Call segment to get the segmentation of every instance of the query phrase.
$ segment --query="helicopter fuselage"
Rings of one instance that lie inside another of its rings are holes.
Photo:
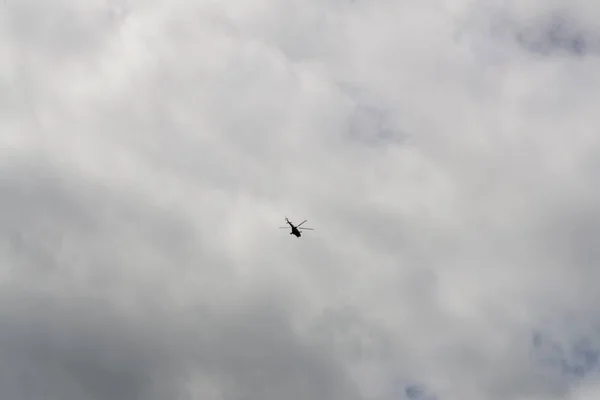
[[[299,229],[290,222],[288,220],[287,222],[290,226],[292,230],[290,233],[290,235],[294,235],[299,238],[301,235],[301,233]]]

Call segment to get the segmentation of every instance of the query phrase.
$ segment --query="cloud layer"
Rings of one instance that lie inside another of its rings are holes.
[[[473,2],[395,1],[139,1],[81,2],[62,0],[41,3],[30,0],[3,4],[0,76],[0,161],[1,279],[0,386],[7,399],[378,399],[592,399],[600,393],[596,363],[600,344],[597,284],[600,237],[598,174],[600,80],[598,6],[586,1]],[[280,229],[284,216],[316,229],[298,240]]]

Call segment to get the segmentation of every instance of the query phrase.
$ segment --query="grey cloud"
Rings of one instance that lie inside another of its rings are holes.
[[[32,2],[12,6],[4,47],[12,67],[0,70],[16,96],[3,98],[0,187],[2,314],[5,328],[0,336],[4,392],[11,398],[72,398],[379,399],[418,396],[440,399],[524,399],[534,397],[569,399],[596,387],[593,373],[576,386],[540,362],[530,332],[538,331],[567,347],[583,336],[593,342],[596,333],[583,334],[585,325],[564,326],[564,314],[596,322],[597,200],[596,178],[598,75],[591,56],[569,61],[526,55],[514,38],[519,29],[547,29],[538,16],[552,15],[557,2],[502,3],[479,8],[468,2],[453,3],[453,20],[433,2],[259,2],[195,3],[180,1],[128,2],[118,21],[108,22],[115,3],[103,7],[63,1],[37,9]],[[308,218],[315,231],[298,240],[277,229],[285,214],[294,220]],[[573,1],[567,32],[582,32],[595,6]],[[455,22],[462,25],[463,37],[455,38]]]
[[[12,223],[3,225],[2,237],[8,241],[13,268],[20,268],[6,287],[1,302],[4,329],[0,339],[5,362],[3,392],[13,398],[62,398],[119,399],[188,398],[187,387],[190,379],[198,374],[218,375],[224,379],[219,390],[228,398],[353,398],[355,394],[340,365],[328,355],[328,349],[315,347],[293,331],[289,324],[285,298],[246,299],[227,313],[220,305],[213,309],[203,306],[173,308],[167,294],[139,275],[137,284],[132,287],[125,272],[134,263],[144,263],[144,257],[133,247],[117,253],[118,242],[109,247],[110,237],[127,238],[128,230],[135,226],[135,235],[159,247],[159,253],[171,256],[173,262],[160,263],[162,268],[170,268],[173,273],[185,273],[187,228],[185,222],[168,216],[161,218],[157,210],[130,209],[123,194],[100,192],[89,181],[73,185],[50,170],[36,172],[30,168],[14,168],[3,180],[3,220]],[[71,262],[57,256],[58,250],[67,241],[83,248]],[[120,307],[123,289],[133,292],[124,296],[133,301],[126,311]],[[95,243],[105,244],[97,253]],[[210,254],[210,249],[204,248],[204,258]],[[147,269],[144,275],[152,274],[151,266]],[[193,245],[202,248],[202,240]],[[11,215],[7,210],[20,210]]]
[[[26,52],[31,50],[45,53],[44,55],[55,62],[84,53],[93,54],[106,43],[107,33],[118,27],[119,21],[114,13],[109,8],[90,5],[86,7],[79,7],[74,3],[67,0],[50,3],[31,0],[20,2],[7,2],[4,6],[6,13],[3,18],[8,22],[5,28],[12,39],[18,41],[22,51]]]

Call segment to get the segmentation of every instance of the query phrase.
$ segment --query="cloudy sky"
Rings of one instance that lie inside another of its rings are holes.
[[[200,0],[5,0],[0,13],[0,392],[9,400],[399,400],[594,400],[600,397],[600,291],[600,191],[597,178],[600,167],[600,5],[590,0]],[[315,229],[298,240],[280,228],[286,216]]]

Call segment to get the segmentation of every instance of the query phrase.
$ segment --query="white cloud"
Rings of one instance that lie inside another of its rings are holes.
[[[590,2],[531,2],[323,1],[178,1],[63,2],[9,2],[4,6],[0,110],[1,139],[0,204],[4,334],[0,334],[4,394],[13,399],[195,398],[234,399],[395,399],[407,396],[441,399],[583,399],[598,389],[594,361],[583,376],[562,376],[559,357],[576,361],[598,348],[597,274],[599,223],[595,179],[600,138],[597,134],[600,75],[597,56],[599,29],[591,17],[597,7]],[[278,228],[285,216],[316,228],[298,240]],[[564,349],[560,357],[536,343],[535,332]],[[560,41],[550,32],[558,14],[564,27]],[[568,350],[583,339],[588,349]],[[586,323],[563,323],[567,316]]]

